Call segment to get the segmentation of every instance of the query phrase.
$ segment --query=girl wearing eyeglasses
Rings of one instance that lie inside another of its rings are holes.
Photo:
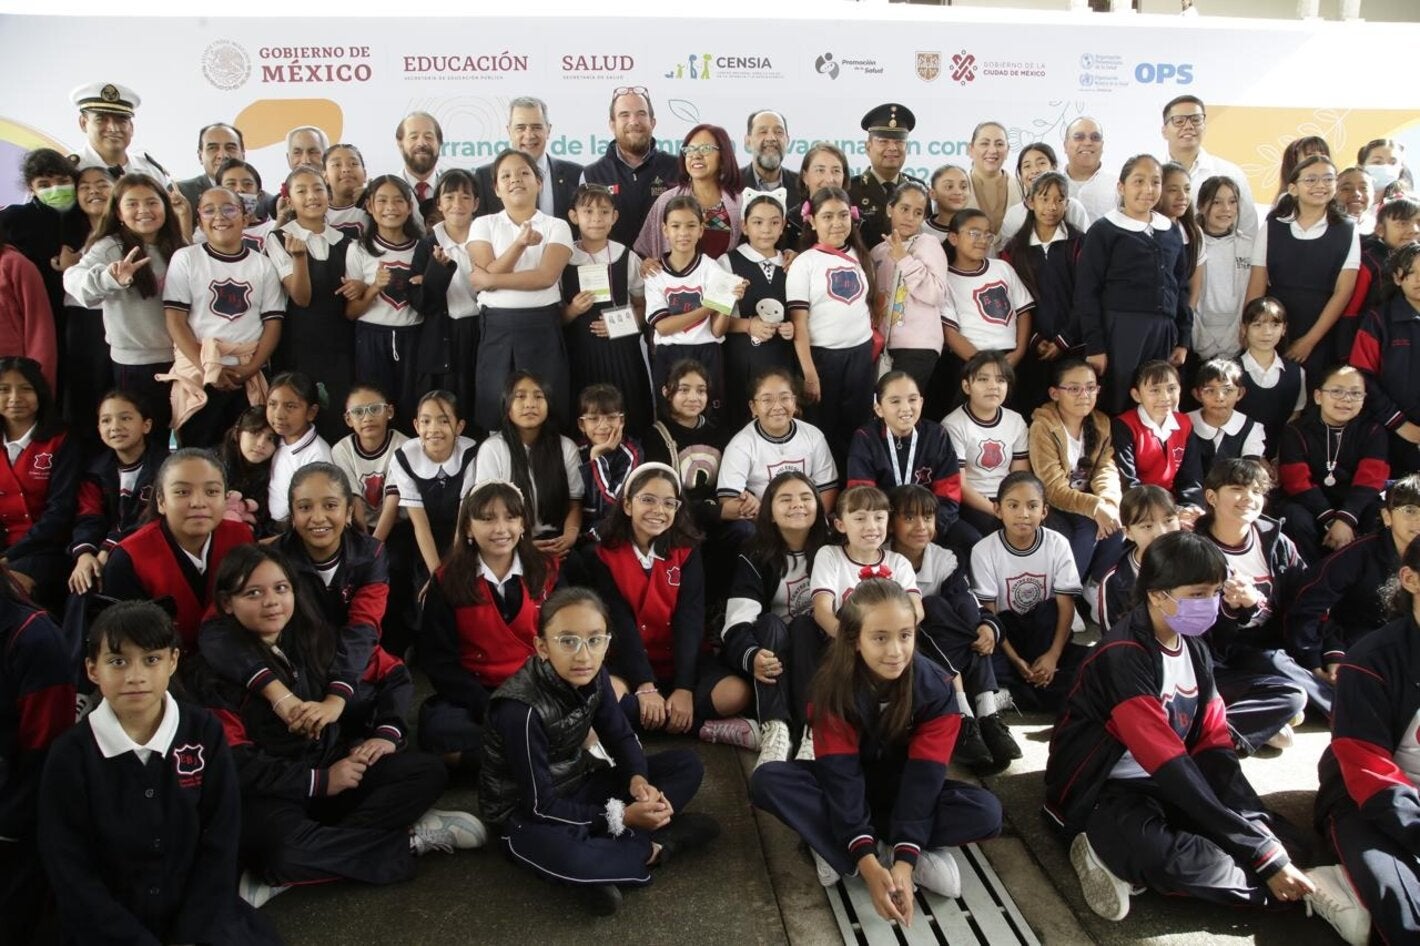
[[[1050,402],[1035,409],[1029,431],[1030,467],[1044,484],[1045,499],[1050,511],[1045,525],[1064,535],[1070,543],[1079,575],[1099,582],[1121,556],[1123,537],[1119,506],[1123,490],[1114,460],[1110,418],[1095,408],[1099,391],[1098,378],[1083,360],[1069,359],[1056,364],[1048,391]]]
[[[213,447],[247,406],[266,402],[267,385],[262,370],[276,349],[286,313],[286,301],[278,272],[269,258],[243,244],[242,206],[236,194],[224,188],[212,188],[203,194],[196,211],[207,243],[184,247],[174,253],[162,289],[167,327],[176,351],[171,373],[162,379],[172,381],[173,430],[177,430],[184,446]]]
[[[717,259],[739,244],[743,225],[739,202],[742,186],[733,144],[724,128],[701,123],[689,131],[682,143],[679,160],[680,170],[678,186],[669,189],[658,197],[646,217],[633,248],[643,260],[659,260],[671,248],[661,225],[666,205],[678,196],[693,196],[703,212],[703,225],[697,251],[710,259]]]
[[[694,751],[679,748],[647,756],[619,708],[605,661],[612,638],[608,608],[594,591],[570,587],[554,593],[543,606],[533,644],[537,654],[493,694],[479,792],[481,812],[510,858],[562,889],[572,888],[586,910],[596,916],[614,914],[622,902],[621,887],[650,884],[650,869],[683,852],[710,842],[720,831],[709,816],[683,812],[699,788],[704,768]],[[605,751],[595,756],[584,747],[593,730]]]
[[[535,652],[539,608],[559,581],[558,562],[535,548],[522,491],[505,480],[484,480],[464,499],[459,512],[455,538],[433,578],[423,605],[417,640],[419,663],[435,690],[420,708],[419,735],[421,749],[440,754],[455,771],[474,772],[480,763],[489,699],[494,690],[516,673]]]
[[[1261,227],[1253,244],[1252,272],[1247,291],[1248,301],[1266,295],[1277,298],[1287,310],[1291,340],[1284,356],[1305,366],[1309,379],[1319,378],[1325,369],[1350,353],[1339,350],[1337,325],[1354,291],[1360,264],[1360,242],[1356,227],[1337,201],[1337,168],[1325,155],[1314,155],[1298,163],[1287,182],[1287,191]]]

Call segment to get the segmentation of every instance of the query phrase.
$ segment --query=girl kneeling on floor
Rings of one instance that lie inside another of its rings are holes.
[[[551,595],[542,606],[533,656],[491,695],[479,792],[482,815],[500,836],[507,855],[546,879],[579,889],[589,910],[599,916],[614,913],[621,903],[620,885],[642,886],[650,882],[650,870],[673,856],[711,841],[720,831],[710,816],[682,813],[700,786],[704,767],[693,750],[671,750],[647,757],[621,709],[603,661],[610,639],[607,608],[592,590],[569,587]],[[595,756],[584,748],[594,728],[606,752]]]
[[[1205,635],[1218,619],[1227,563],[1221,551],[1203,535],[1176,531],[1149,544],[1137,578],[1135,610],[1108,631],[1081,668],[1054,730],[1046,772],[1046,814],[1074,839],[1070,852],[1087,904],[1105,919],[1120,920],[1127,916],[1131,895],[1140,888],[1235,906],[1275,907],[1303,898],[1314,886],[1293,864],[1275,831],[1297,830],[1266,810],[1241,770],[1215,680]]]
[[[813,850],[821,882],[831,887],[842,874],[860,873],[880,916],[909,926],[913,911],[913,883],[947,898],[960,896],[960,877],[951,847],[997,836],[1003,819],[1000,802],[989,791],[947,778],[947,767],[962,722],[951,685],[936,666],[916,650],[917,612],[907,592],[895,581],[873,577],[860,583],[838,612],[838,631],[814,684],[812,722],[816,759],[768,763],[756,769],[750,783],[751,800],[798,832]],[[888,843],[879,861],[879,835]]]

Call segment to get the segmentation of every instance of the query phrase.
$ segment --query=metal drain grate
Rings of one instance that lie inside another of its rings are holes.
[[[916,914],[911,929],[903,929],[878,917],[866,888],[858,876],[845,878],[827,892],[845,943],[866,946],[939,946],[944,943],[950,946],[1040,946],[1039,941],[1027,924],[1002,883],[977,845],[972,844],[954,850],[962,882],[962,896],[953,900],[919,889],[916,896]]]

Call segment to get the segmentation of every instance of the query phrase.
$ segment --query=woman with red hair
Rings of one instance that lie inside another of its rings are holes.
[[[741,233],[739,200],[742,189],[739,170],[734,155],[734,146],[725,129],[711,124],[700,124],[691,129],[683,140],[679,157],[680,171],[678,186],[669,189],[656,198],[633,248],[644,260],[658,260],[668,250],[661,227],[664,205],[676,196],[693,195],[704,210],[702,235],[698,249],[707,257],[718,258],[739,244]]]

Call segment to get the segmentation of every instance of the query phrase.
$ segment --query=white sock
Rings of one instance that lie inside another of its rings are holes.
[[[996,695],[994,691],[986,691],[978,694],[974,699],[975,709],[977,717],[984,717],[993,715],[997,713]]]
[[[964,717],[972,717],[974,714],[968,698],[964,691],[958,690],[956,693],[956,700],[959,710]]]

